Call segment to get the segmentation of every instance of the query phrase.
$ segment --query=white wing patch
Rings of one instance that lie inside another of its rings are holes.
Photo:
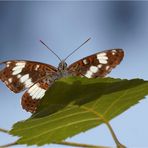
[[[26,88],[27,88],[33,85],[34,84],[31,79],[31,78],[27,80],[24,82]]]
[[[101,64],[107,64],[108,62],[107,63],[108,57],[106,55],[105,51],[104,53],[101,53],[97,54],[97,58]]]
[[[112,55],[115,55],[117,51],[116,50],[112,50]]]
[[[8,81],[10,83],[12,83],[12,78],[9,78]]]
[[[96,67],[101,68],[102,66],[102,64],[100,64]]]
[[[88,70],[85,75],[87,78],[91,78],[93,73],[92,72]]]
[[[18,62],[17,64],[16,62],[16,66],[11,70],[13,71],[12,75],[16,75],[20,73],[21,73],[22,69],[25,67],[26,63],[27,62]]]
[[[96,73],[98,71],[98,67],[94,66],[92,66],[91,65],[90,70],[92,73]]]
[[[45,94],[46,90],[38,86],[40,85],[36,84],[34,85],[28,90],[28,94],[33,98],[31,99],[41,99]]]
[[[17,78],[21,78],[21,75],[19,74],[18,73]]]
[[[27,80],[29,79],[29,74],[26,74],[20,78],[20,81],[23,83]]]
[[[99,69],[99,68],[95,66],[91,66],[87,72],[86,72],[85,76],[88,78],[92,78],[93,74],[97,73]]]
[[[21,74],[18,74],[17,77],[21,83],[24,83],[25,87],[28,88],[34,84],[35,83],[33,83],[31,78],[29,78],[29,74],[26,74],[22,76]]]
[[[35,70],[37,71],[38,70],[40,66],[38,65],[36,65]]]
[[[109,65],[104,68],[107,70],[111,67]]]
[[[6,65],[6,67],[9,67],[11,63],[12,62],[7,62]]]
[[[87,59],[84,59],[83,62],[85,65],[89,63],[88,62]]]

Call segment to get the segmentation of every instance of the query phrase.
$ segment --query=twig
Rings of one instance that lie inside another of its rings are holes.
[[[114,140],[117,146],[117,148],[126,148],[126,146],[124,146],[124,145],[120,143],[115,134],[111,126],[107,121],[106,123],[105,123],[110,131],[110,133],[111,133]]]
[[[12,142],[14,143],[5,144],[7,145],[0,146],[0,148],[6,148],[12,146],[17,145],[17,142]]]
[[[0,128],[0,132],[7,133],[9,133],[9,131],[4,129]]]
[[[100,114],[96,111],[94,110],[83,106],[82,108],[86,110],[91,112],[96,115],[99,119],[100,120],[107,125],[108,128],[116,144],[117,148],[126,148],[126,146],[125,146],[119,142],[119,139],[118,141],[117,137],[114,132],[111,126],[107,120]]]
[[[9,147],[15,145],[17,145],[17,142],[13,142],[5,145],[0,146],[0,148],[4,148]],[[9,131],[5,129],[1,128],[0,127],[0,132],[6,133],[9,134]]]
[[[55,142],[51,144],[55,144],[66,145],[78,147],[89,148],[109,148],[111,147],[100,146],[85,144],[71,142],[61,141],[63,142]],[[18,143],[16,142],[15,142],[1,146],[0,147],[1,148],[6,148],[11,146],[18,145]]]
[[[63,142],[58,142],[56,143],[56,142],[52,144],[56,144],[66,145],[78,147],[87,148],[109,148],[111,147],[99,146],[86,144],[77,143],[71,142],[61,141]]]
[[[108,148],[110,147],[100,146],[85,144],[71,142],[61,141],[63,142],[55,142],[52,144],[57,144],[66,145],[78,147],[89,148]],[[4,145],[0,146],[0,148],[4,148],[16,145],[18,145],[17,141],[15,142],[14,142]],[[7,133],[9,134],[9,131],[4,129],[0,128],[0,132]],[[122,148],[121,147],[118,147],[118,148]],[[123,148],[124,148],[126,147],[122,147]]]
[[[89,148],[108,148],[110,147],[100,146],[85,144],[71,142],[61,141],[63,142],[55,142],[52,144],[57,144],[66,145],[78,147]],[[4,148],[16,145],[18,145],[17,141],[12,143],[11,143],[1,146],[0,147],[0,148]],[[9,133],[9,131],[4,129],[0,128],[0,132],[7,133]]]

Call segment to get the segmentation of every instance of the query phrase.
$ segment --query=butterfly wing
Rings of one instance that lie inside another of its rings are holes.
[[[68,71],[73,74],[72,75],[80,76],[84,77],[83,76],[90,78],[100,77],[104,77],[107,74],[120,63],[124,56],[124,51],[121,49],[110,49],[112,50],[108,50],[91,55],[80,60],[72,64],[68,67]]]
[[[3,68],[0,72],[0,80],[2,80],[7,86],[10,90],[16,93],[20,92],[28,88],[34,84],[35,82],[39,80],[43,77],[50,74],[51,73],[56,73],[56,68],[50,65],[37,62],[32,61],[16,60],[11,60],[13,61],[8,61],[1,63],[4,67]]]
[[[51,79],[49,78],[51,77],[47,77],[45,78],[44,78],[40,80],[32,86],[26,91],[22,97],[21,104],[22,104],[22,108],[32,113],[36,112],[36,110],[41,100],[45,94],[45,93],[49,87],[53,84],[54,81]]]
[[[23,61],[17,60],[11,60],[13,61],[9,61],[3,62],[4,66],[2,70],[0,72],[0,79],[6,84],[9,89],[16,93],[20,92],[26,89],[28,89],[24,94],[22,97],[22,100],[21,103],[24,110],[34,113],[36,111],[37,107],[40,102],[41,99],[44,95],[47,89],[51,86],[52,82],[52,76],[55,76],[57,71],[58,70],[54,67],[50,65],[42,63],[31,61],[27,61],[21,60]]]

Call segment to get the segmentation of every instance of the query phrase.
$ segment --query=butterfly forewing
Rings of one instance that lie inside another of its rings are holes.
[[[121,61],[123,59],[124,53],[122,49],[110,49],[112,50],[108,50],[91,55],[80,60],[70,65],[68,68],[69,71],[77,76],[84,76],[90,78],[100,77],[104,77],[107,74],[112,70],[112,68],[116,67]]]
[[[0,79],[6,84],[9,89],[16,93],[20,92],[27,88],[28,88],[34,84],[35,82],[39,80],[43,77],[47,75],[56,73],[57,70],[53,66],[46,64],[41,63],[32,61],[16,60],[8,61],[1,63],[4,64],[5,64],[5,66],[0,72]]]

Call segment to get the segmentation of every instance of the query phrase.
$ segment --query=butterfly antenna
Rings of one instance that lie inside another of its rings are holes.
[[[77,48],[67,56],[64,60],[65,62],[66,60],[67,59],[80,48],[90,40],[92,38],[89,38]]]
[[[40,41],[43,45],[47,47],[47,49],[48,49],[61,61],[62,61],[58,55],[51,49],[41,40]]]

